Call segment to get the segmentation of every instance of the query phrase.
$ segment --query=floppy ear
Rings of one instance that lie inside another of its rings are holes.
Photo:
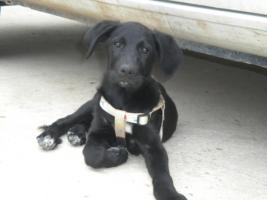
[[[167,75],[172,75],[176,70],[179,65],[182,61],[182,57],[183,55],[182,51],[178,46],[175,41],[174,38],[169,35],[156,31],[154,34],[156,42],[156,45],[159,57],[159,61],[160,69]]]
[[[87,30],[85,34],[84,33],[83,42],[84,44],[87,49],[86,58],[90,57],[98,43],[100,42],[104,42],[108,38],[112,31],[116,29],[119,25],[120,24],[119,22],[111,21],[102,21],[96,25],[91,29]]]

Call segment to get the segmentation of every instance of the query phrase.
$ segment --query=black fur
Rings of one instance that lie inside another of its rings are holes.
[[[126,141],[126,147],[120,145],[122,141],[115,138],[113,117],[101,109],[99,105],[99,101],[102,94],[115,108],[132,112],[140,112],[145,113],[150,111],[159,101],[160,94],[162,94],[166,103],[163,137],[163,142],[170,138],[175,131],[178,118],[178,114],[174,103],[168,95],[162,85],[151,77],[152,68],[156,62],[160,64],[161,71],[169,75],[174,73],[181,60],[181,51],[171,36],[155,31],[155,32],[140,24],[132,22],[121,24],[117,22],[103,21],[90,30],[86,32],[84,41],[87,48],[87,55],[90,56],[99,42],[105,43],[107,47],[108,62],[106,71],[98,91],[93,98],[82,106],[74,113],[64,118],[58,120],[51,125],[45,128],[43,133],[37,137],[40,146],[45,150],[50,150],[54,148],[60,140],[59,139],[63,134],[68,133],[68,138],[71,144],[76,145],[80,145],[85,143],[83,153],[86,164],[94,168],[111,167],[117,166],[127,161],[128,156],[128,152],[137,155],[141,154],[144,158],[149,172],[153,180],[154,194],[157,200],[185,200],[186,198],[177,192],[175,188],[169,171],[167,154],[159,137],[159,133],[162,115],[160,110],[152,114],[151,118],[148,124],[143,126],[137,125],[133,125],[133,134],[127,134]]]

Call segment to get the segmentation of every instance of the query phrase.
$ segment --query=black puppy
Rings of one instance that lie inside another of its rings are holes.
[[[101,85],[98,91],[93,98],[82,106],[74,113],[64,118],[58,120],[51,125],[44,128],[44,132],[37,138],[39,145],[45,150],[53,150],[60,141],[59,137],[66,133],[69,141],[73,145],[81,145],[85,143],[83,151],[84,157],[86,164],[94,168],[109,167],[114,167],[126,162],[129,152],[136,155],[142,154],[145,159],[146,164],[153,181],[154,190],[154,194],[157,200],[185,200],[186,198],[177,192],[175,188],[169,171],[167,154],[162,143],[170,138],[175,131],[178,117],[177,111],[174,103],[168,95],[162,85],[153,79],[151,75],[152,68],[157,61],[163,73],[170,75],[175,71],[180,62],[182,54],[175,41],[171,36],[156,31],[152,31],[146,27],[140,24],[131,22],[122,24],[117,22],[107,21],[103,21],[90,30],[86,32],[85,37],[86,46],[88,50],[87,55],[90,56],[99,42],[103,42],[107,45],[108,55],[108,65]],[[127,132],[126,137],[116,137],[115,128],[116,124],[113,116],[104,110],[101,106],[101,98],[104,98],[109,105],[116,109],[130,113],[142,113],[136,118],[146,117],[147,123],[143,124],[139,123],[128,123],[131,127],[131,133]],[[165,106],[150,112],[158,105],[160,101],[165,103]],[[160,137],[161,127],[163,125],[163,131],[162,138]]]

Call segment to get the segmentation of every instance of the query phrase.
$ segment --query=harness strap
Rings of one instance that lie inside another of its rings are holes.
[[[163,137],[163,123],[165,118],[164,114],[165,108],[165,101],[162,95],[160,95],[160,99],[157,105],[148,113],[134,113],[126,112],[126,111],[114,108],[103,96],[101,96],[100,103],[100,107],[105,111],[114,117],[114,126],[116,137],[119,138],[125,139],[126,135],[126,131],[128,133],[132,133],[132,125],[135,124],[142,125],[146,125],[149,121],[152,114],[154,112],[160,109],[161,109],[162,113],[162,119],[160,129],[160,134],[161,140]]]

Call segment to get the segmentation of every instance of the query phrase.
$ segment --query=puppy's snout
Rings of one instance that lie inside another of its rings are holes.
[[[119,70],[120,75],[125,76],[129,76],[136,75],[136,72],[133,67],[128,66],[130,65],[124,64],[122,65],[121,66]]]

